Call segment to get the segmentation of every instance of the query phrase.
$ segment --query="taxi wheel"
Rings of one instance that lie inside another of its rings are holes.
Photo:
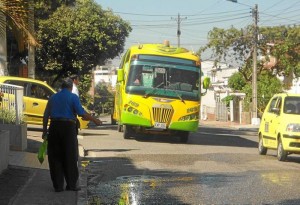
[[[263,141],[261,134],[259,134],[259,138],[258,149],[260,155],[266,155],[267,151],[267,149],[265,146],[264,148]]]
[[[277,157],[279,161],[285,161],[287,158],[287,152],[284,150],[281,140],[279,139],[277,151]]]

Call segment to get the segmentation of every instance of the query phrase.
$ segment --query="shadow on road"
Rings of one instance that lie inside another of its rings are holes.
[[[187,144],[196,145],[205,145],[222,146],[245,147],[257,147],[258,145],[254,136],[250,136],[254,139],[252,140],[248,139],[243,136],[249,135],[249,132],[238,131],[228,128],[214,128],[202,127],[195,133],[190,133],[189,139]],[[148,135],[142,134],[144,135],[136,135],[131,138],[138,140],[136,141],[149,142],[170,143],[175,144],[181,143],[179,137],[179,136],[156,135]],[[253,132],[252,135],[256,133]]]

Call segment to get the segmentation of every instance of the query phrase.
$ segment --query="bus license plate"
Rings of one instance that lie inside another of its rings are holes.
[[[154,126],[155,128],[166,129],[166,123],[161,123],[155,122]]]

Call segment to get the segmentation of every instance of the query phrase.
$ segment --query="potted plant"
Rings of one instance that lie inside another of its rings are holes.
[[[23,151],[27,149],[27,124],[23,122],[22,118],[22,116],[18,123],[17,121],[16,114],[15,110],[8,109],[4,107],[0,110],[0,130],[5,130],[9,131],[9,138],[10,150],[21,151]]]

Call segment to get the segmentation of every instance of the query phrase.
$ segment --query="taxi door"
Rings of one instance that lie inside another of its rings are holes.
[[[25,105],[24,114],[26,118],[26,122],[30,124],[42,124],[44,111],[46,107],[49,97],[54,93],[46,87],[40,84],[28,83],[26,86],[26,90],[24,94],[24,103]]]
[[[271,99],[269,105],[265,111],[262,117],[261,127],[262,125],[263,127],[262,131],[263,130],[262,134],[263,139],[263,143],[266,147],[271,148],[271,147],[274,148],[276,147],[276,136],[274,136],[275,130],[275,126],[274,128],[275,123],[274,119],[278,118],[278,97],[276,96]]]
[[[269,145],[273,148],[277,148],[277,140],[278,130],[280,127],[280,119],[282,115],[282,97],[278,97],[274,108],[273,109],[273,115],[270,117],[269,122],[269,127],[271,140],[269,141]]]

